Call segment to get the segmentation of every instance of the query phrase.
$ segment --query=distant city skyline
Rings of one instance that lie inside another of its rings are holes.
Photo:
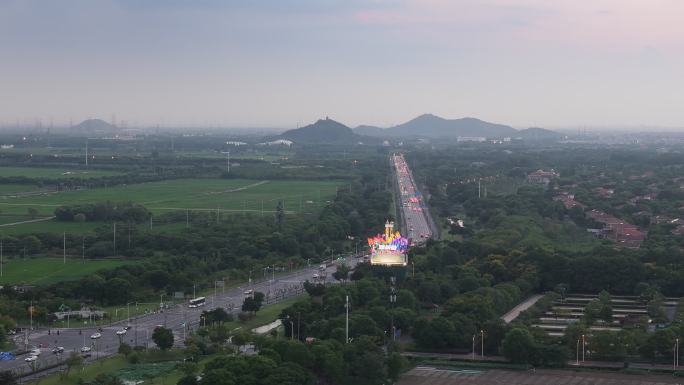
[[[352,127],[363,124],[391,127],[428,112],[446,118],[474,117],[519,128],[534,126],[553,128],[591,127],[668,129],[684,127],[684,26],[680,21],[684,2],[673,0],[608,0],[586,1],[556,0],[268,0],[256,2],[229,0],[5,0],[0,2],[0,125],[47,125],[63,126],[90,118],[126,120],[132,126],[293,128],[327,116]]]

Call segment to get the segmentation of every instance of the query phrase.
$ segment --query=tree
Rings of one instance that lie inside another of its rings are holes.
[[[199,383],[201,385],[235,385],[233,378],[235,377],[233,373],[225,369],[215,369],[206,371],[202,379]]]
[[[195,375],[187,375],[180,378],[176,385],[198,385],[198,383]]]
[[[599,299],[594,299],[587,304],[584,310],[584,320],[587,325],[592,325],[596,320],[600,318],[603,306]]]
[[[301,366],[292,362],[283,362],[280,366],[264,379],[262,383],[265,385],[305,385],[313,383],[313,379],[310,373],[309,373]]]
[[[38,214],[38,210],[33,207],[29,207],[27,210],[28,214],[31,218],[31,219],[35,219],[36,218]]]
[[[604,290],[599,294],[599,299],[601,306],[599,313],[599,317],[607,323],[612,323],[613,313],[610,294]]]
[[[174,340],[174,336],[172,330],[164,327],[158,327],[153,331],[152,339],[155,343],[160,349],[165,350],[169,349],[173,346]]]
[[[336,270],[333,274],[334,278],[339,281],[343,281],[347,280],[350,270],[346,265],[338,265]]]
[[[304,283],[304,287],[308,294],[312,297],[318,297],[322,296],[325,292],[326,290],[326,286],[322,284],[316,283],[310,283],[307,279]]]
[[[448,319],[441,317],[437,317],[431,320],[421,319],[415,322],[414,330],[415,328],[414,336],[418,345],[426,348],[441,349],[453,345],[455,329],[452,323]]]
[[[251,297],[246,297],[241,308],[243,312],[252,312],[254,315],[261,307],[261,302],[257,301],[255,298]]]
[[[124,385],[123,381],[117,377],[111,374],[99,373],[95,378],[90,384],[91,385]]]
[[[118,352],[118,353],[124,355],[126,358],[132,351],[132,350],[131,346],[126,343],[122,343],[119,345]]]
[[[395,353],[391,353],[387,359],[387,366],[388,374],[389,378],[393,380],[393,381],[397,381],[404,367],[408,366],[407,365],[406,359],[398,353],[394,352]]]
[[[282,230],[282,226],[284,221],[285,215],[284,206],[283,201],[278,201],[277,208],[276,206],[275,220],[277,227],[279,231]]]
[[[66,363],[67,368],[64,374],[64,377],[67,378],[71,369],[74,367],[80,366],[81,365],[83,361],[83,357],[75,352],[71,352],[67,358],[65,363]]]
[[[204,317],[204,321],[208,325],[212,325],[216,323],[220,325],[224,322],[229,322],[233,320],[233,315],[228,313],[222,308],[219,307],[213,310],[207,311],[203,311],[201,317]]]
[[[536,344],[532,335],[526,328],[516,328],[509,331],[506,335],[502,343],[502,350],[505,357],[515,363],[529,363],[531,359],[535,354],[536,348]]]
[[[245,333],[239,333],[233,336],[232,336],[231,340],[232,344],[236,346],[239,354],[240,348],[240,347],[246,344],[249,340],[249,335]]]
[[[8,370],[4,371],[0,371],[0,384],[7,385],[16,385],[18,384],[16,378],[13,373],[12,371]]]

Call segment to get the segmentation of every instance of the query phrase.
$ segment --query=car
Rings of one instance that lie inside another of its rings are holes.
[[[129,330],[133,327],[130,325],[128,325],[124,327],[125,330]]]
[[[31,355],[25,358],[25,362],[32,362],[37,361],[38,357],[34,355]]]
[[[81,352],[86,353],[91,351],[91,348],[87,346],[85,346],[80,349]]]
[[[244,295],[251,295],[254,291],[251,289],[246,290],[244,291]]]
[[[319,278],[319,274],[315,273],[314,272],[313,277],[314,279],[318,279]]]
[[[41,352],[40,348],[35,348],[33,349],[28,353],[35,356],[39,356],[41,353]]]
[[[98,332],[93,334],[89,337],[92,339],[98,339],[102,337],[101,333]]]
[[[123,335],[124,335],[128,332],[127,331],[126,329],[122,329],[117,331],[116,330],[116,334],[120,336]]]
[[[52,349],[52,353],[55,354],[59,354],[63,353],[65,349],[63,348],[65,347],[54,347],[56,348]]]

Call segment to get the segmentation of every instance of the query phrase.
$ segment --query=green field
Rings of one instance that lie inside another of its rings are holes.
[[[73,178],[84,179],[108,176],[122,175],[122,172],[97,170],[88,170],[80,168],[55,168],[33,167],[10,167],[0,166],[0,177],[15,177],[22,176],[32,178],[59,179],[64,178]]]
[[[45,285],[67,280],[73,280],[103,269],[108,269],[120,266],[130,262],[115,260],[86,260],[84,264],[81,260],[75,260],[67,259],[64,265],[62,258],[38,258],[34,259],[3,259],[3,275],[0,279],[0,284],[16,284],[21,283],[26,284]]]
[[[110,201],[131,201],[144,205],[155,214],[177,210],[214,211],[218,209],[222,212],[251,211],[255,212],[266,211],[274,211],[279,200],[284,200],[286,212],[316,212],[335,196],[337,187],[341,183],[333,181],[262,181],[233,179],[180,179],[76,191],[71,191],[35,196],[7,198],[0,198],[0,210],[4,213],[25,214],[29,208],[36,208],[41,215],[51,215],[58,206]]]
[[[38,186],[31,184],[0,184],[0,195],[10,195],[29,191],[33,191],[40,190]]]

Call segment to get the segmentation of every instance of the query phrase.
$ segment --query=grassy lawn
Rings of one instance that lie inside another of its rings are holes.
[[[0,197],[2,196],[14,194],[22,192],[33,191],[40,189],[37,185],[31,184],[0,184]],[[0,171],[2,168],[0,166]]]
[[[67,379],[63,379],[58,375],[52,375],[38,381],[34,382],[34,384],[47,385],[77,385],[79,379],[83,379],[85,381],[91,381],[100,373],[112,373],[130,365],[122,356],[116,356],[115,357],[104,359],[93,364],[84,366],[79,368],[72,368],[69,376]]]
[[[122,175],[122,173],[114,171],[94,170],[69,167],[63,168],[31,167],[12,167],[0,166],[0,177],[10,177],[23,176],[31,178],[59,179],[68,178],[86,179],[107,176]]]
[[[181,210],[198,210],[210,211],[219,209],[223,212],[237,212],[245,210],[255,212],[275,210],[278,201],[283,200],[286,211],[316,212],[335,196],[339,182],[333,181],[262,181],[235,179],[181,179],[119,186],[77,191],[71,191],[39,196],[8,198],[0,201],[1,212],[25,214],[30,206],[45,215],[51,215],[58,206],[110,201],[130,200],[144,205],[154,213]]]
[[[80,259],[67,259],[64,265],[62,258],[38,258],[34,259],[3,259],[3,275],[0,279],[0,284],[15,284],[20,283],[40,285],[45,285],[67,280],[73,280],[103,269],[108,269],[123,265],[131,262],[116,260],[86,260],[84,264]]]
[[[244,323],[237,321],[230,322],[226,324],[231,331],[236,329],[249,332],[251,329],[270,323],[277,319],[282,310],[290,306],[299,300],[302,296],[298,296],[286,300],[273,305],[269,305],[263,308],[258,312],[257,312],[255,317]]]

